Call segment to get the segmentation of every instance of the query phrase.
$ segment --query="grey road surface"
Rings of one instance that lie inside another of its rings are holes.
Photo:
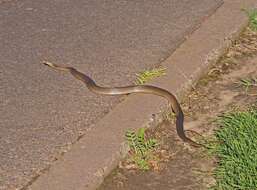
[[[172,53],[201,22],[221,5],[221,0],[152,0],[130,1],[126,0],[118,1],[90,0],[86,1],[80,0],[46,0],[42,1],[26,0],[11,0],[0,3],[0,190],[7,189],[21,188],[28,183],[42,170],[46,168],[63,152],[68,151],[69,147],[91,126],[98,121],[121,100],[117,97],[105,97],[93,94],[86,89],[83,84],[75,80],[69,75],[54,71],[40,64],[44,60],[71,65],[86,73],[95,79],[99,85],[108,86],[120,86],[131,84],[135,78],[135,73],[157,65]]]

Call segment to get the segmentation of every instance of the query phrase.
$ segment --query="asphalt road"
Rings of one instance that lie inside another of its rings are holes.
[[[171,0],[113,1],[94,0],[90,1],[74,0],[46,0],[42,1],[24,0],[8,1],[0,4],[0,156],[0,190],[4,189],[19,188],[26,184],[41,170],[47,168],[60,153],[68,150],[72,143],[76,141],[80,135],[85,134],[87,129],[98,121],[120,101],[118,97],[109,97],[92,94],[82,84],[66,74],[54,71],[40,64],[44,60],[71,65],[86,73],[95,79],[98,84],[105,86],[120,86],[131,84],[135,78],[135,73],[158,64],[172,53],[201,22],[221,4],[221,0]]]

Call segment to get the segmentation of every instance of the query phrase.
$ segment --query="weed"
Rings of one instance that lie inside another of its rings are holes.
[[[240,86],[238,87],[242,87],[244,88],[246,93],[247,93],[250,87],[255,87],[253,86],[257,87],[257,77],[253,77],[255,78],[249,78],[241,79],[237,82],[236,83]]]
[[[257,31],[257,9],[253,9],[249,10],[244,10],[246,13],[249,19],[249,26],[253,31]]]
[[[154,78],[159,77],[165,75],[166,68],[154,68],[156,69],[148,70],[144,71],[138,74],[136,74],[137,78],[135,84],[140,85],[141,85],[153,79]]]
[[[145,128],[140,128],[137,132],[129,130],[125,133],[126,139],[130,148],[130,152],[132,156],[131,159],[139,168],[143,170],[147,170],[150,169],[150,162],[148,162],[155,158],[154,157],[152,153],[155,148],[156,148],[157,144],[157,140],[152,138],[146,140],[145,135]]]
[[[211,189],[257,189],[257,124],[257,108],[253,108],[248,111],[239,111],[235,112],[227,113],[220,117],[217,121],[218,124],[221,128],[216,131],[216,139],[222,143],[213,146],[213,152],[218,156],[219,160],[218,166],[215,171],[216,185]]]

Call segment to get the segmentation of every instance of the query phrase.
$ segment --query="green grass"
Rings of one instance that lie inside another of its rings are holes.
[[[137,76],[135,84],[140,85],[144,84],[149,81],[157,77],[159,77],[165,75],[166,68],[154,68],[156,69],[148,70],[144,71],[137,74],[135,75]]]
[[[126,139],[130,148],[131,161],[135,163],[138,167],[140,169],[145,170],[149,170],[150,168],[150,161],[155,159],[154,155],[152,154],[157,145],[157,140],[152,138],[146,139],[145,134],[145,128],[140,128],[137,132],[129,130],[125,133]]]
[[[253,31],[257,31],[257,9],[253,9],[249,10],[243,10],[247,13],[249,20],[249,26]]]
[[[243,190],[257,190],[257,108],[254,108],[246,112],[239,111],[225,114],[219,118],[217,122],[220,127],[216,132],[216,136],[217,140],[221,143],[213,147],[214,153],[219,159],[218,165],[214,173],[216,180],[216,185],[211,189],[224,190],[230,190],[234,189]]]

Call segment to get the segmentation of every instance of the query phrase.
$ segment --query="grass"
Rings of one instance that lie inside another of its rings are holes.
[[[246,93],[248,92],[249,88],[253,87],[257,87],[257,77],[253,78],[249,78],[241,79],[237,82],[236,83],[240,86],[238,87],[243,87]]]
[[[220,127],[216,132],[216,136],[217,140],[221,143],[213,147],[214,153],[219,159],[218,165],[214,173],[216,180],[216,185],[211,189],[220,190],[228,190],[232,189],[253,190],[257,189],[257,108],[254,108],[248,111],[238,111],[230,113],[225,114],[219,118],[217,122]]]
[[[253,31],[257,31],[257,9],[253,9],[249,10],[243,10],[247,13],[249,20],[249,26]]]
[[[145,128],[140,128],[137,132],[129,130],[126,133],[126,139],[130,148],[131,161],[135,163],[139,169],[145,170],[149,170],[150,168],[150,161],[154,160],[155,159],[153,154],[152,154],[157,145],[157,140],[152,138],[146,139],[145,134]]]
[[[144,84],[149,81],[157,77],[158,77],[162,76],[166,74],[166,68],[155,68],[151,70],[148,70],[141,72],[135,75],[137,76],[135,84],[140,85]]]

